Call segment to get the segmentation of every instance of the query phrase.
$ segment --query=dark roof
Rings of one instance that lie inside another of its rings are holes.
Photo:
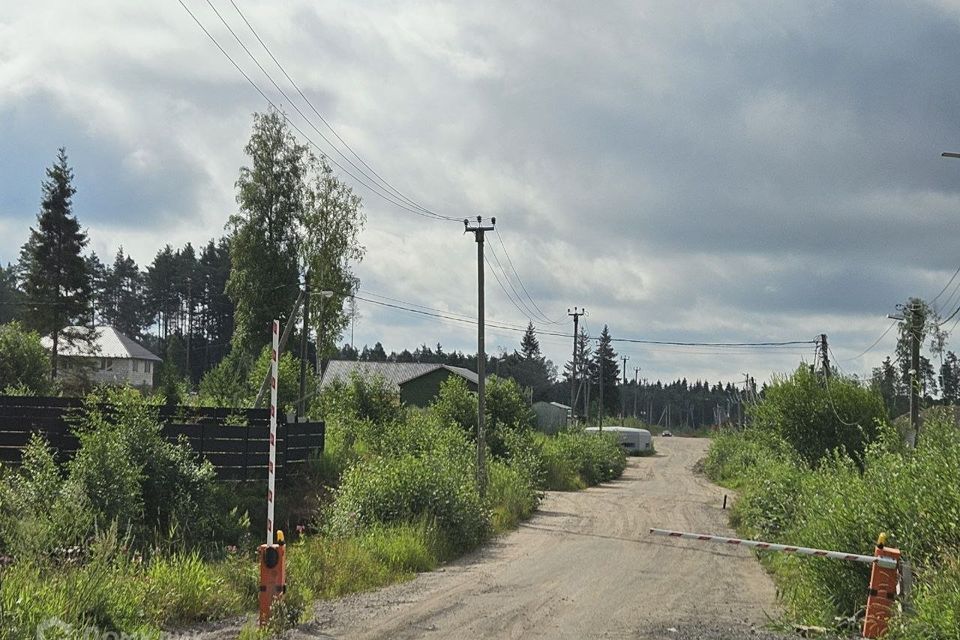
[[[328,363],[320,384],[321,388],[335,380],[348,378],[354,371],[364,377],[371,377],[380,376],[389,384],[398,387],[405,383],[440,369],[445,369],[475,384],[479,383],[476,373],[468,369],[440,364],[416,363],[374,362],[338,360],[333,360]]]
[[[111,326],[98,326],[93,329],[94,334],[92,348],[88,349],[85,341],[71,341],[61,342],[58,346],[59,355],[68,356],[97,357],[159,361],[163,360]],[[67,327],[64,331],[79,336],[89,332],[88,328],[77,326]],[[52,348],[52,342],[49,337],[44,337],[43,344],[48,349]]]

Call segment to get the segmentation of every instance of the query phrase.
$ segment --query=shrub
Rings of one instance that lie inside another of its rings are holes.
[[[94,514],[86,495],[75,482],[65,481],[46,440],[34,433],[23,453],[22,465],[16,471],[6,470],[0,479],[0,553],[6,553],[25,562],[39,561],[59,550],[61,554],[81,543],[93,528]]]
[[[515,528],[523,520],[529,518],[538,506],[540,497],[534,485],[524,471],[516,466],[497,461],[492,461],[489,468],[489,479],[487,496],[491,509],[493,530],[499,532]]]
[[[496,376],[490,376],[486,383],[485,414],[485,437],[492,454],[496,456],[504,456],[507,451],[505,440],[511,432],[521,432],[531,430],[535,420],[535,416],[519,384],[511,378],[500,378]]]
[[[881,395],[861,386],[854,381],[832,376],[827,382],[802,365],[792,376],[774,379],[766,392],[762,401],[750,407],[749,414],[755,428],[777,435],[787,441],[804,460],[813,465],[832,451],[839,448],[858,461],[862,460],[866,446],[878,436],[881,425],[888,420]]]
[[[349,535],[358,533],[370,526],[414,522],[425,518],[433,522],[455,550],[464,550],[474,547],[483,540],[489,528],[488,516],[469,470],[448,460],[433,456],[417,457],[408,454],[397,458],[375,458],[352,467],[344,474],[332,511],[329,524],[331,532],[338,535]]]
[[[621,475],[626,465],[626,455],[617,442],[616,436],[608,434],[591,434],[579,429],[574,429],[557,434],[554,438],[545,438],[544,456],[547,461],[548,481],[554,480],[558,484],[546,487],[561,490],[577,489],[581,485],[589,486],[614,479]],[[573,473],[575,477],[561,475],[569,472]]]
[[[477,395],[470,391],[465,381],[458,376],[451,376],[442,383],[437,398],[430,409],[443,424],[457,424],[475,441],[476,437],[478,408]]]
[[[209,406],[220,406],[239,407],[248,406],[253,400],[246,384],[245,369],[242,364],[239,352],[234,350],[230,353],[214,367],[206,372],[199,382],[199,395],[201,404]],[[259,380],[257,384],[259,389]]]
[[[0,389],[16,388],[34,395],[48,395],[54,391],[54,386],[50,376],[50,357],[42,345],[40,336],[36,332],[28,330],[17,321],[0,325]]]

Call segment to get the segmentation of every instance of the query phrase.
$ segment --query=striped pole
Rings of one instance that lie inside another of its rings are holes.
[[[270,402],[270,427],[268,473],[266,540],[266,545],[272,545],[274,541],[273,529],[274,521],[275,480],[276,444],[277,427],[278,363],[279,337],[279,320],[274,320],[272,327],[271,389]]]
[[[887,568],[894,568],[898,566],[896,560],[886,557],[867,555],[853,554],[803,547],[732,538],[720,536],[675,531],[651,528],[649,533],[656,535],[742,546],[764,550],[790,553],[872,564]]]

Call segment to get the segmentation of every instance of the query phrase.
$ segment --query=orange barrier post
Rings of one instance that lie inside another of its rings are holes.
[[[884,567],[879,564],[874,564],[872,568],[865,616],[862,633],[862,637],[872,639],[879,638],[887,631],[888,621],[892,613],[893,606],[897,593],[899,573],[899,566],[901,554],[898,549],[885,547],[886,534],[880,533],[875,552],[875,556],[895,559],[899,565],[895,568]]]
[[[260,574],[259,595],[259,623],[262,627],[267,624],[269,620],[272,606],[274,600],[282,597],[286,590],[285,575],[285,545],[282,531],[277,531],[277,544],[263,544],[258,547],[258,554]]]

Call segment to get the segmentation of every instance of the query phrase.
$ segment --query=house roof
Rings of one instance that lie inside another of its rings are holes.
[[[93,357],[162,361],[162,359],[111,326],[98,326],[93,329],[94,335],[92,343],[89,349],[85,341],[65,341],[58,344],[59,355],[66,356]],[[81,336],[89,332],[88,328],[78,326],[66,327],[64,332]],[[43,337],[42,342],[44,347],[48,349],[52,348],[52,340],[48,337]]]
[[[441,364],[419,363],[373,362],[338,360],[331,360],[327,366],[320,384],[321,388],[336,380],[345,379],[355,372],[364,377],[380,376],[389,384],[399,387],[412,380],[441,369],[445,369],[475,384],[479,383],[477,373],[468,369]]]

